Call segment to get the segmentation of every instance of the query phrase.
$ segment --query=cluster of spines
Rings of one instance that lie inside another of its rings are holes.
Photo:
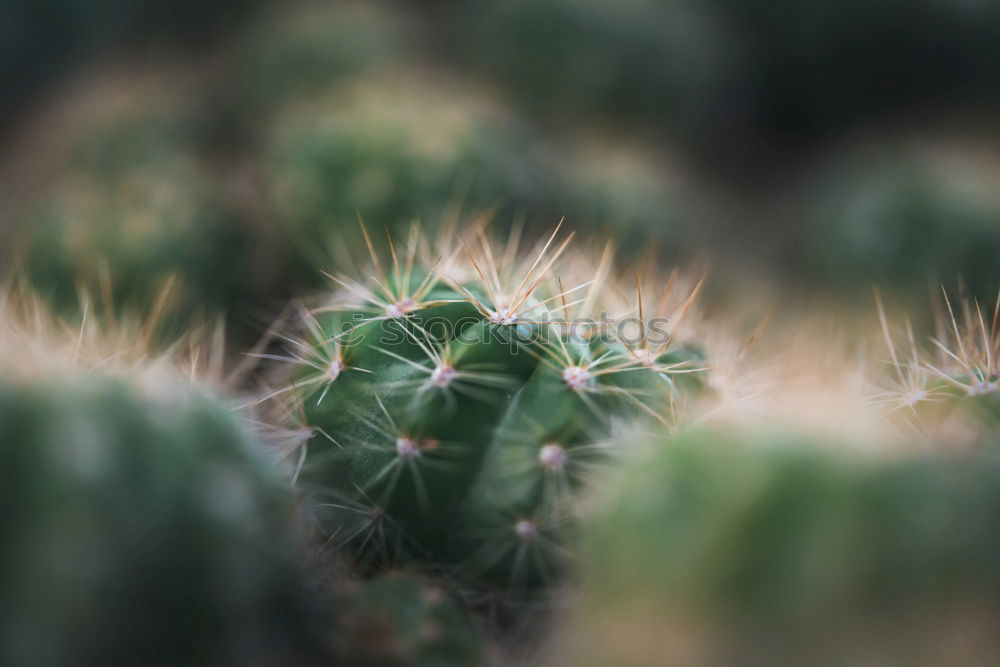
[[[977,301],[961,300],[958,315],[951,299],[942,289],[944,312],[939,314],[936,334],[929,338],[934,354],[921,350],[909,319],[905,321],[905,345],[902,352],[897,349],[881,300],[876,296],[881,326],[890,355],[890,364],[893,369],[893,387],[875,396],[877,403],[887,406],[890,412],[904,410],[919,422],[922,411],[933,406],[954,406],[969,407],[968,414],[977,415],[989,422],[1000,420],[1000,290],[994,304],[985,308]]]

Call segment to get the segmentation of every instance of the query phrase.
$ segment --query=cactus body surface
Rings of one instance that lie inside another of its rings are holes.
[[[584,544],[587,584],[576,639],[585,664],[822,664],[986,664],[998,648],[990,628],[997,614],[996,524],[1000,509],[996,480],[1000,470],[995,453],[964,458],[933,454],[883,462],[825,451],[809,438],[759,434],[748,437],[721,431],[701,431],[656,447],[624,468],[605,505],[585,528]]]
[[[456,600],[445,591],[409,574],[389,573],[368,581],[341,585],[334,597],[338,620],[333,637],[338,659],[355,667],[475,667],[485,660],[482,637]]]
[[[141,397],[126,382],[92,377],[85,382],[0,383],[0,524],[0,662],[13,666],[140,664],[239,665],[312,665],[305,597],[299,584],[296,545],[289,529],[289,499],[279,475],[252,450],[249,438],[226,407],[198,392]]]

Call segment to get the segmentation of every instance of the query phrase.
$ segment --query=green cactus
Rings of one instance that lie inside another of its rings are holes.
[[[254,261],[262,231],[233,204],[205,164],[198,145],[198,120],[187,89],[134,75],[91,85],[65,105],[74,112],[47,141],[41,186],[19,193],[18,204],[11,217],[13,240],[0,254],[0,264],[9,263],[65,312],[75,310],[80,286],[101,294],[106,285],[116,306],[138,309],[153,303],[164,280],[177,277],[175,299],[188,312],[210,309],[235,313],[269,289],[270,263]],[[233,318],[235,324],[243,326],[245,317]]]
[[[999,540],[1000,495],[996,482],[1000,466],[995,454],[955,459],[937,454],[880,462],[823,450],[808,438],[702,431],[668,443],[659,442],[624,467],[608,491],[609,497],[584,529],[586,591],[565,664],[659,665],[664,664],[904,664],[908,665],[981,664],[1000,648],[990,628],[1000,608],[1000,569],[994,556]]]
[[[321,248],[332,241],[332,233],[349,235],[359,215],[396,231],[417,219],[437,221],[448,215],[456,204],[478,211],[495,205],[524,210],[535,210],[554,177],[540,169],[525,130],[481,96],[460,90],[457,84],[433,87],[419,83],[428,76],[417,72],[402,79],[381,77],[323,91],[321,104],[289,104],[279,113],[263,157],[274,207],[303,248]],[[305,257],[327,267],[331,257]],[[313,265],[308,267],[310,279],[320,275]]]
[[[485,658],[483,637],[455,599],[445,591],[414,576],[398,573],[389,573],[367,582],[338,582],[331,601],[337,611],[337,623],[330,639],[334,646],[335,658],[354,667],[472,667],[483,663]]]
[[[522,95],[524,102],[546,111],[585,113],[609,116],[663,120],[664,116],[676,117],[693,110],[697,95],[714,83],[723,61],[709,56],[711,49],[704,45],[718,42],[718,29],[687,2],[659,2],[648,0],[626,0],[612,6],[597,0],[476,0],[464,3],[449,3],[448,26],[451,40],[469,61]]]
[[[996,435],[1000,426],[1000,292],[992,308],[983,308],[977,300],[953,303],[947,292],[943,292],[943,303],[940,309],[936,332],[931,338],[934,354],[923,353],[914,341],[912,326],[907,322],[906,336],[909,348],[897,344],[892,334],[882,303],[878,299],[878,307],[886,343],[889,349],[893,370],[891,377],[894,386],[880,395],[891,411],[898,411],[922,426],[939,424],[956,415],[983,425],[988,440]]]
[[[975,295],[988,299],[1000,280],[1000,264],[996,260],[996,250],[1000,245],[1000,201],[992,185],[996,175],[995,167],[968,152],[951,155],[946,149],[933,154],[863,155],[842,159],[812,184],[802,216],[806,223],[792,251],[802,270],[833,286],[848,289],[875,283],[888,289],[919,294],[931,283],[952,281],[960,275]]]
[[[327,92],[332,84],[370,74],[386,65],[398,64],[410,45],[415,26],[405,9],[382,2],[350,0],[346,2],[275,7],[263,14],[240,39],[236,60],[227,71],[224,91],[238,107],[230,110],[246,122],[259,121],[261,114],[292,101]]]
[[[201,391],[175,391],[167,385],[141,392],[127,382],[92,376],[0,384],[0,554],[0,661],[7,665],[183,664],[188,665],[308,665],[321,654],[299,575],[299,557],[290,527],[291,507],[286,484],[258,452],[229,409]]]
[[[926,365],[937,377],[939,383],[943,383],[942,392],[957,398],[962,408],[989,425],[993,435],[1000,433],[1000,290],[990,313],[990,309],[981,307],[978,301],[970,305],[966,300],[961,304],[960,313],[956,313],[951,301],[945,293],[945,306],[948,314],[946,328],[948,336],[941,336],[946,342],[935,338],[935,345],[939,351],[938,360]]]
[[[818,141],[858,124],[936,99],[953,108],[997,104],[991,80],[1000,65],[991,30],[999,15],[993,4],[962,5],[931,1],[916,6],[903,0],[886,0],[876,5],[860,0],[818,0],[806,6],[790,6],[783,0],[623,0],[611,4],[597,0],[455,0],[441,3],[454,58],[461,58],[520,95],[522,102],[562,120],[595,115],[619,124],[654,123],[718,162],[721,154],[738,159],[744,168],[760,170],[763,156],[780,157],[787,148],[815,147]],[[892,44],[872,36],[893,33]],[[925,64],[930,57],[936,65],[929,71]]]
[[[562,565],[561,549],[576,512],[576,492],[591,471],[612,453],[618,429],[657,420],[667,423],[703,367],[696,347],[683,347],[663,330],[644,329],[634,341],[607,331],[575,331],[547,320],[568,320],[580,300],[592,304],[616,291],[605,283],[610,261],[586,267],[594,283],[565,289],[553,268],[571,240],[556,241],[557,229],[535,254],[520,258],[515,239],[506,248],[492,247],[482,230],[465,240],[468,265],[447,250],[430,263],[418,259],[424,239],[415,234],[400,249],[390,243],[393,257],[387,270],[373,249],[374,274],[368,286],[336,277],[344,292],[303,313],[304,336],[291,337],[285,372],[294,378],[271,396],[294,396],[295,409],[283,407],[285,414],[298,414],[292,446],[300,446],[298,482],[312,498],[316,519],[364,572],[406,562],[444,570],[468,587],[537,592],[555,578]],[[679,321],[692,305],[694,291],[680,304],[664,299]]]
[[[573,142],[549,139],[476,87],[436,72],[415,69],[346,83],[292,99],[278,110],[262,154],[271,204],[307,260],[298,277],[305,285],[321,276],[316,267],[329,269],[331,262],[344,271],[352,264],[337,251],[362,239],[353,233],[358,216],[400,234],[414,220],[452,220],[458,211],[489,212],[497,219],[551,219],[564,216],[576,225],[592,228],[612,224],[629,232],[623,235],[627,251],[649,246],[651,240],[662,246],[681,247],[684,218],[680,190],[656,154],[588,138],[583,147],[571,148]]]

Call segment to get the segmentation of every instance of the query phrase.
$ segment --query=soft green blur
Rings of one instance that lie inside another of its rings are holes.
[[[87,381],[2,383],[0,391],[0,515],[4,528],[0,543],[0,659],[4,664],[36,666],[154,664],[219,665],[308,665],[319,652],[298,572],[299,559],[290,525],[291,500],[281,480],[228,409],[203,392],[164,389],[160,396],[139,398],[125,382],[92,377]]]
[[[935,454],[882,462],[809,437],[707,430],[687,435],[673,442],[658,441],[624,468],[606,490],[608,496],[585,530],[583,553],[584,588],[559,664],[613,665],[858,665],[986,665],[999,648],[991,629],[1000,615],[996,524],[1000,506],[997,482],[1000,466],[995,450],[962,458]]]

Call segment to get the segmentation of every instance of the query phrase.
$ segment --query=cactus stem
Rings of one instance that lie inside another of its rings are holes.
[[[317,311],[332,314],[319,319],[327,329],[355,323],[333,338],[309,322],[308,340],[292,345],[292,383],[326,383],[330,396],[322,406],[295,392],[311,421],[344,438],[344,448],[311,447],[301,486],[349,500],[359,493],[385,507],[385,520],[398,523],[392,532],[411,541],[424,555],[400,553],[400,557],[418,562],[430,556],[461,571],[459,579],[475,588],[514,585],[543,590],[566,559],[558,547],[568,536],[553,523],[575,522],[575,499],[590,473],[607,463],[605,440],[630,423],[667,422],[687,385],[675,384],[659,374],[693,367],[701,351],[667,349],[672,341],[652,322],[634,349],[608,335],[581,338],[569,316],[582,301],[609,313],[622,307],[619,289],[595,289],[608,278],[611,253],[607,249],[599,266],[582,254],[569,273],[590,281],[567,290],[554,267],[570,241],[561,236],[561,224],[527,254],[518,250],[519,230],[498,248],[480,229],[452,236],[457,247],[436,252],[432,265],[412,236],[406,249],[389,239],[389,251],[379,256],[365,231],[373,268],[361,284],[349,278],[333,280],[363,298],[362,306],[339,308],[329,299]],[[337,511],[317,519],[329,528],[346,518],[350,527],[342,533],[371,570],[395,563],[385,550],[373,549],[366,534],[354,530],[369,516],[351,517],[352,510],[317,504]],[[301,349],[326,344],[342,346],[343,356]],[[405,317],[390,324],[392,336],[371,335],[386,318]],[[336,359],[342,359],[341,376],[333,385],[326,371]],[[372,376],[342,372],[355,362],[372,368]],[[450,306],[418,314],[435,298]],[[447,268],[457,254],[462,261],[458,271]],[[570,295],[580,290],[585,298],[570,304]],[[696,289],[681,307],[681,317],[693,300]],[[358,329],[358,314],[371,325]],[[414,253],[420,255],[420,268],[412,267]]]
[[[478,370],[457,368],[451,351],[447,345],[437,346],[433,342],[422,340],[407,329],[406,333],[428,358],[432,367],[402,356],[386,348],[374,348],[378,351],[406,364],[419,372],[427,375],[427,379],[418,381],[423,385],[422,390],[433,388],[445,390],[454,390],[487,403],[492,397],[488,388],[502,388],[510,385],[513,380],[506,375]],[[430,338],[430,334],[414,322],[413,326]]]

